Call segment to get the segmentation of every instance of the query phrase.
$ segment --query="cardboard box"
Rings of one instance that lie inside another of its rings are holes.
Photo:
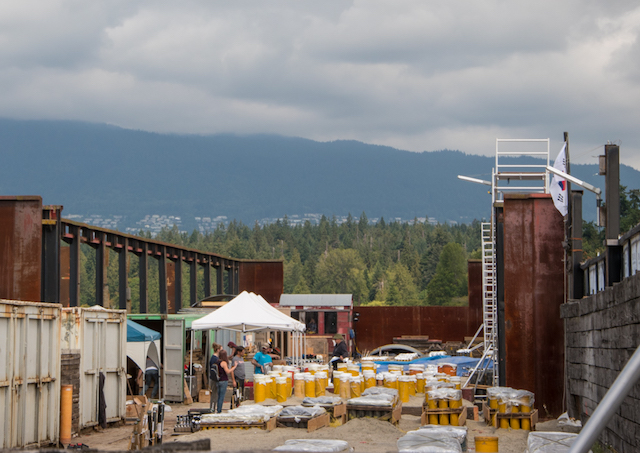
[[[139,417],[143,412],[144,406],[148,404],[148,398],[144,395],[126,395],[126,418],[132,418],[139,419]]]
[[[198,400],[201,403],[210,403],[210,398],[211,394],[210,390],[209,390],[204,389],[199,391]]]

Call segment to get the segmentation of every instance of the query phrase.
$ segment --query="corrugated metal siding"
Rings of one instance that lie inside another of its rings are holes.
[[[0,447],[7,449],[31,446],[47,446],[58,443],[59,435],[60,401],[60,367],[61,360],[60,337],[60,313],[61,305],[0,300]]]
[[[117,310],[88,309],[76,307],[62,309],[62,349],[80,350],[79,428],[84,428],[98,425],[98,397],[100,372],[105,375],[104,391],[107,422],[115,422],[123,420],[126,414],[126,310]]]

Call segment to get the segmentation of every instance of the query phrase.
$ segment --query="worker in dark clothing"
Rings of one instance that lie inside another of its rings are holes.
[[[158,395],[159,385],[159,370],[157,365],[151,358],[147,356],[146,361],[145,377],[145,381],[144,394],[146,393],[152,382],[153,382],[153,388],[151,396],[151,399],[156,399]]]
[[[347,347],[342,334],[335,334],[333,338],[334,338],[335,344],[334,348],[330,362],[335,370],[337,368],[337,363],[342,363],[347,356],[348,358],[348,352]]]

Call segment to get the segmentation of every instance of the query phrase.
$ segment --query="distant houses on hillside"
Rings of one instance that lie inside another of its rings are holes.
[[[150,232],[152,236],[156,235],[164,228],[172,228],[176,226],[180,232],[190,233],[194,229],[203,234],[209,232],[215,231],[220,225],[227,226],[231,220],[226,216],[204,217],[194,217],[192,221],[183,222],[181,216],[154,214],[147,215],[136,221],[130,219],[126,216],[120,215],[111,216],[71,214],[67,215],[63,213],[63,217],[70,220],[107,229],[120,231],[130,234],[137,234],[141,231]],[[292,226],[303,225],[307,222],[317,226],[321,220],[324,214],[312,213],[286,216],[287,223]],[[412,223],[416,220],[421,223],[427,222],[434,225],[438,222],[432,217],[427,218],[423,217],[408,219],[396,218],[386,218],[384,222]],[[284,221],[285,217],[275,217],[273,218],[264,218],[257,221],[260,226],[271,224]],[[335,220],[338,225],[347,222],[349,216],[336,216]],[[378,222],[380,218],[369,218],[369,223],[374,224]],[[449,224],[458,224],[450,220]],[[334,217],[326,216],[332,221]]]

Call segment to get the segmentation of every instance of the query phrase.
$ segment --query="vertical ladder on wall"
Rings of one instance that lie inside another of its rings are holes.
[[[493,223],[482,223],[482,274],[483,296],[484,350],[485,359],[490,359],[493,364],[493,386],[498,385],[497,358],[498,345],[497,310],[496,283],[496,264],[495,247],[493,231]],[[482,365],[485,371],[489,364],[489,360],[482,360]]]
[[[492,386],[498,386],[497,361],[497,310],[496,287],[496,262],[493,229],[493,223],[481,223],[482,243],[482,269],[483,323],[478,330],[467,348],[457,351],[461,353],[471,353],[480,346],[484,347],[482,357],[471,372],[465,384],[466,388],[475,376],[475,389],[482,380],[489,368],[493,367]],[[471,346],[481,331],[483,331],[484,341],[476,347]]]

